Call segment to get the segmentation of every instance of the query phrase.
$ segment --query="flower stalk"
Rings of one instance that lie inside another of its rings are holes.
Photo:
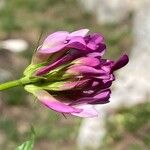
[[[7,89],[19,86],[25,86],[25,85],[37,82],[41,79],[37,78],[35,78],[31,79],[27,77],[24,77],[19,79],[11,81],[10,81],[0,84],[0,91],[7,90]]]
[[[20,80],[20,79],[12,81],[11,81],[1,84],[0,85],[0,91],[1,91],[11,88],[18,86],[20,86],[22,84]]]

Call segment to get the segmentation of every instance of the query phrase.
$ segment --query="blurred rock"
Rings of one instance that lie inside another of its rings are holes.
[[[9,80],[11,79],[15,79],[18,75],[22,73],[23,70],[27,64],[27,60],[21,56],[17,54],[12,52],[5,49],[0,49],[0,82],[4,82]]]
[[[145,5],[141,5],[141,7],[136,10],[135,13],[133,21],[133,30],[134,44],[131,51],[130,58],[130,62],[126,68],[122,70],[119,74],[119,80],[117,80],[115,85],[116,89],[113,93],[114,102],[115,101],[123,101],[128,105],[134,105],[134,103],[141,102],[149,96],[150,92],[150,83],[149,85],[150,77],[150,66],[149,68],[150,61],[149,57],[150,57],[150,10],[150,2],[148,6],[145,2]],[[130,101],[126,102],[127,99],[130,99]]]
[[[6,49],[11,51],[14,52],[21,52],[27,50],[29,47],[28,43],[24,40],[20,39],[7,39],[9,40],[1,41],[0,42],[0,48]]]
[[[145,4],[150,2],[149,0],[115,0],[82,0],[78,0],[82,7],[88,12],[92,13],[96,16],[97,20],[98,23],[103,24],[118,23],[124,20],[128,17],[130,12],[132,12],[138,8],[141,7],[142,4]]]
[[[89,118],[83,119],[83,120],[80,126],[79,133],[77,139],[77,145],[79,150],[99,150],[100,145],[102,141],[101,141],[103,136],[105,135],[104,122],[103,118],[104,119],[102,115],[104,114],[100,113],[100,117],[93,118]]]
[[[2,132],[0,132],[0,145],[2,145],[5,141],[6,143],[7,138],[5,134]]]
[[[97,0],[85,0],[87,1],[83,0],[78,0],[78,2],[82,5],[80,6],[84,7],[84,9],[88,12],[94,13],[95,9],[97,6],[97,4],[101,1]]]
[[[12,77],[12,74],[8,71],[2,68],[0,68],[0,83],[1,83],[8,80],[8,79]]]
[[[0,10],[4,7],[5,3],[5,0],[0,0]]]
[[[81,5],[86,11],[94,14],[96,18],[98,23],[102,24],[111,23],[117,23],[123,21],[128,15],[129,10],[131,5],[128,4],[129,0],[124,0],[122,3],[122,0],[85,0],[79,0],[79,1]]]
[[[96,15],[98,23],[104,24],[107,23],[118,23],[122,21],[128,16],[128,11],[129,13],[130,8],[128,4],[128,0],[124,0],[122,3],[122,0],[99,0],[99,5],[97,6],[99,6],[96,11]]]

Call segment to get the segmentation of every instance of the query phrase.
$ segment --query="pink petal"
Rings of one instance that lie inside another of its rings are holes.
[[[46,53],[50,54],[48,53],[53,53],[58,51],[65,47],[66,44],[65,43],[67,36],[69,33],[64,31],[60,31],[56,32],[48,36],[44,41],[42,46],[39,50],[40,53]]]
[[[49,35],[44,41],[45,44],[50,42],[56,39],[57,38],[64,39],[64,41],[69,34],[67,31],[58,31],[56,32],[55,32]]]
[[[103,35],[96,33],[95,33],[91,35],[91,40],[89,40],[97,44],[104,43],[104,39]]]
[[[90,41],[87,45],[88,48],[92,50],[96,50],[97,48],[97,46],[94,42]]]
[[[83,110],[80,109],[77,109],[64,104],[65,103],[62,103],[58,101],[51,101],[51,99],[46,99],[48,100],[45,99],[44,101],[44,99],[40,102],[42,102],[42,104],[53,110],[57,111],[61,113],[70,113],[74,112],[77,113]]]
[[[63,86],[60,87],[60,90],[69,90],[75,88],[80,88],[85,86],[85,84],[86,86],[89,80],[87,79],[83,80],[75,81],[68,81],[64,82]]]
[[[59,66],[64,64],[65,63],[66,63],[73,59],[73,57],[72,56],[68,54],[69,55],[67,55],[63,57],[62,57],[53,63],[43,67],[38,70],[37,69],[36,75],[40,75],[39,76],[47,73]]]
[[[72,66],[67,70],[67,73],[76,75],[85,74],[97,75],[101,75],[105,74],[105,71],[96,69],[92,67],[83,65],[77,65],[75,66],[76,65]]]
[[[77,106],[77,108],[82,109],[83,109],[81,112],[77,113],[70,113],[73,115],[85,118],[90,117],[98,117],[98,113],[95,108],[91,105],[80,105],[82,106]]]
[[[82,109],[78,108],[76,108],[69,106],[66,104],[62,102],[61,102],[55,98],[47,92],[43,90],[38,90],[40,91],[36,91],[35,94],[41,103],[49,108],[58,112],[65,113],[78,113],[82,111]]]
[[[103,55],[99,52],[93,52],[86,55],[89,57],[96,57],[97,58],[98,57],[99,58]]]
[[[77,59],[72,63],[79,64],[80,64],[93,67],[98,66],[100,63],[99,59],[92,57],[81,57]]]
[[[59,41],[58,41],[54,43],[56,44],[54,45],[52,45],[48,48],[44,48],[42,47],[39,51],[39,53],[47,54],[51,54],[59,51],[64,49],[66,46],[65,44],[59,43]]]
[[[76,36],[80,36],[85,37],[86,35],[89,31],[89,29],[80,29],[82,30],[78,30],[73,32],[69,34],[69,37]]]

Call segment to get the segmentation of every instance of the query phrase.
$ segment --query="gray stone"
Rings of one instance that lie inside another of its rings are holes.
[[[0,0],[0,11],[3,7],[4,9],[5,4],[5,0]]]
[[[102,24],[119,23],[126,19],[128,16],[130,11],[131,12],[132,12],[138,8],[139,8],[144,4],[148,4],[150,1],[148,0],[114,0],[78,0],[81,5],[85,10],[86,11],[94,14],[96,18],[98,23]]]
[[[6,81],[12,77],[12,73],[7,70],[6,70],[2,68],[0,68],[0,83],[4,82],[5,81]]]
[[[27,50],[29,47],[28,43],[24,40],[22,39],[6,39],[8,40],[0,41],[0,48],[10,50],[8,51],[17,52],[21,52]]]
[[[102,24],[109,23],[118,23],[122,21],[127,17],[128,17],[129,12],[130,8],[128,4],[128,0],[124,0],[123,2],[120,0],[99,0],[98,6],[96,12],[96,16],[98,23]]]

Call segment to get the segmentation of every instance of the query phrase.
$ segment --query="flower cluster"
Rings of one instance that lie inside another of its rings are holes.
[[[26,85],[25,88],[27,91],[33,94],[38,98],[40,102],[49,108],[58,112],[63,113],[70,114],[82,117],[90,117],[97,116],[97,112],[94,108],[94,105],[100,104],[104,104],[109,102],[111,92],[109,88],[115,79],[114,72],[115,71],[125,66],[128,62],[128,56],[126,55],[121,56],[117,61],[107,60],[109,59],[103,59],[102,57],[106,50],[106,47],[103,36],[97,33],[87,35],[89,29],[83,29],[70,33],[63,31],[59,31],[49,35],[44,41],[42,45],[38,47],[38,48],[33,57],[31,65],[25,70],[24,75],[30,78],[38,78],[37,82],[34,82]]]

